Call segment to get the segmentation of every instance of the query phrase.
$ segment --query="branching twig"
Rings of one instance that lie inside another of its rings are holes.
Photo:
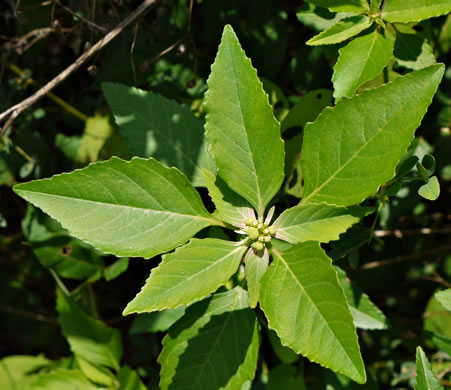
[[[422,257],[440,253],[442,252],[451,251],[451,245],[441,247],[424,251],[419,253],[403,256],[398,256],[390,259],[373,261],[362,265],[361,269],[371,269],[393,264],[406,261],[417,259],[421,259]]]
[[[76,18],[90,26],[104,33],[108,31],[107,29],[101,26],[100,26],[93,22],[77,14],[69,8],[64,5],[58,0],[54,0],[56,4],[62,8]]]
[[[0,122],[7,121],[0,133],[1,137],[17,116],[27,108],[39,100],[63,81],[71,74],[87,61],[92,55],[100,50],[104,47],[120,34],[125,28],[145,12],[150,6],[154,4],[156,0],[144,0],[142,4],[135,10],[116,27],[87,51],[83,54],[73,63],[52,80],[31,96],[19,103],[9,108],[0,115]]]
[[[392,235],[398,238],[402,238],[408,235],[422,235],[445,234],[451,234],[451,227],[449,228],[436,229],[428,228],[424,228],[413,230],[402,230],[398,229],[390,230],[378,230],[374,232],[374,235],[378,237],[392,236]]]

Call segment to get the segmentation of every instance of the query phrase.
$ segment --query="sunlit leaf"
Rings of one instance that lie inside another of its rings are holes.
[[[140,256],[149,258],[183,244],[202,228],[215,223],[203,206],[200,197],[184,175],[174,168],[167,168],[153,159],[134,158],[129,162],[114,157],[110,160],[90,165],[84,169],[46,179],[20,184],[14,187],[15,192],[59,221],[73,235],[91,244],[106,253],[112,253],[118,256]]]
[[[361,16],[354,16],[343,19],[339,21],[335,24],[312,38],[305,43],[308,45],[324,45],[333,44],[341,42],[358,34],[362,31],[371,26],[372,20],[368,17],[363,15]]]
[[[268,320],[269,327],[277,332],[283,344],[313,361],[348,376],[358,383],[364,383],[367,379],[352,318],[345,296],[338,282],[336,272],[332,266],[331,261],[326,255],[317,242],[306,242],[294,246],[283,252],[273,249],[274,261],[261,280],[260,305]]]
[[[324,202],[345,206],[355,204],[376,192],[379,186],[391,179],[395,174],[395,168],[412,140],[414,132],[419,125],[430,103],[444,72],[444,65],[434,65],[399,78],[388,84],[375,89],[366,91],[349,99],[343,99],[333,108],[326,108],[318,117],[315,122],[305,127],[301,163],[304,176],[304,197],[302,202]]]
[[[223,35],[208,83],[208,91],[205,98],[205,109],[207,113],[205,129],[211,152],[218,168],[218,173],[231,189],[235,191],[254,205],[259,215],[263,215],[266,206],[278,191],[284,178],[283,168],[284,160],[283,142],[280,137],[280,126],[274,117],[265,92],[250,61],[246,56],[231,26],[227,25],[224,29]]]
[[[124,314],[148,312],[170,308],[176,308],[200,300],[216,290],[227,282],[230,277],[236,272],[246,249],[244,246],[236,246],[235,242],[209,238],[205,239],[194,239],[174,252],[163,256],[163,260],[158,267],[153,270],[139,294],[125,307]]]

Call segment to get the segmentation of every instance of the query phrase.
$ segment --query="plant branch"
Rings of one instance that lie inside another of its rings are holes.
[[[451,250],[451,245],[447,245],[441,247],[429,250],[414,254],[403,256],[398,256],[390,259],[373,261],[362,265],[361,269],[371,269],[402,262],[412,260],[419,259],[425,256],[433,255]]]
[[[7,121],[0,133],[2,137],[15,118],[22,112],[39,100],[63,81],[71,74],[79,68],[94,54],[103,48],[115,38],[129,25],[145,12],[150,6],[154,4],[156,0],[144,0],[142,4],[106,35],[101,39],[87,51],[81,55],[78,59],[53,79],[32,95],[23,101],[11,107],[2,113],[0,115],[0,122]]]

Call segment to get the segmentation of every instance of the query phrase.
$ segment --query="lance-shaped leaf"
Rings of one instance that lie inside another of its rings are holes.
[[[204,136],[203,121],[195,116],[188,107],[154,93],[123,85],[112,83],[104,83],[102,87],[121,134],[134,155],[140,157],[153,157],[165,165],[176,167],[186,175],[195,186],[203,186],[204,182],[201,172],[202,168],[215,172],[216,168],[211,157],[208,153]]]
[[[203,176],[211,198],[216,207],[215,217],[236,227],[244,227],[246,219],[250,217],[255,217],[254,211],[249,202],[228,187],[226,183],[218,176],[207,170],[203,170]]]
[[[118,330],[107,327],[104,323],[89,316],[84,312],[67,296],[59,288],[57,291],[57,310],[59,315],[58,320],[61,326],[63,333],[70,345],[72,352],[79,355],[91,363],[106,366],[118,370],[120,366],[120,361],[122,354],[122,349],[121,336]]]
[[[381,16],[385,20],[389,22],[399,22],[403,23],[416,22],[438,16],[447,14],[451,12],[451,2],[448,0],[411,0],[407,1],[403,0],[392,0],[385,2]]]
[[[280,126],[274,116],[266,94],[250,61],[246,56],[231,26],[227,25],[224,30],[220,46],[208,80],[208,91],[205,98],[205,108],[207,113],[205,130],[210,146],[209,150],[215,159],[219,174],[230,188],[248,200],[257,210],[259,215],[263,215],[265,207],[278,191],[284,179],[284,148],[280,133]]]
[[[268,320],[269,327],[277,332],[283,344],[313,361],[340,373],[348,376],[356,382],[362,383],[366,382],[366,375],[358,344],[357,335],[344,293],[339,284],[331,261],[320,247],[318,242],[305,242],[297,245],[283,252],[273,249],[274,260],[270,267],[261,280],[260,305]]]
[[[55,176],[49,179],[38,180],[18,185],[13,188],[17,194],[41,209],[57,220],[73,235],[91,244],[104,252],[122,256],[140,256],[149,258],[183,244],[201,229],[215,223],[204,207],[199,195],[184,175],[175,168],[166,168],[154,159],[134,158],[129,162],[114,157],[110,160],[90,165],[86,168]]]
[[[157,361],[161,364],[160,385],[161,390],[193,389],[216,389],[233,390],[240,389],[245,381],[253,379],[257,362],[259,343],[258,323],[254,312],[250,309],[247,292],[238,287],[228,292],[214,295],[213,297],[193,305],[188,308],[184,317],[171,327],[163,342],[163,350]]]
[[[251,308],[255,308],[259,300],[260,292],[260,282],[262,277],[268,268],[269,262],[269,255],[266,249],[261,255],[257,255],[251,247],[246,255],[245,260],[245,271],[250,303]]]
[[[153,270],[141,291],[125,308],[124,314],[148,312],[170,308],[176,308],[200,300],[216,290],[227,282],[230,277],[235,273],[247,248],[243,246],[237,246],[234,242],[208,238],[206,239],[194,239],[184,246],[177,248],[175,252],[163,256],[161,264]]]
[[[373,210],[369,208],[354,207],[350,208],[341,207],[325,204],[326,203],[317,204],[302,204],[286,210],[282,213],[274,223],[276,230],[276,237],[282,240],[295,244],[309,240],[322,242],[326,243],[333,240],[338,240],[340,234],[343,233],[350,227]]]
[[[356,38],[339,50],[340,55],[337,62],[334,67],[334,72],[332,80],[334,84],[334,96],[337,100],[344,96],[352,96],[359,86],[377,76],[387,64],[393,54],[393,44],[390,40],[385,38],[379,31],[376,30],[368,34]]]
[[[368,4],[366,0],[309,0],[308,2],[316,5],[320,7],[327,8],[333,11],[340,12],[351,12],[360,13],[369,10]]]
[[[341,42],[358,34],[362,31],[371,26],[372,21],[369,17],[362,15],[354,16],[347,18],[341,20],[329,28],[320,33],[312,38],[305,43],[308,45],[320,45],[333,44]]]
[[[338,280],[346,296],[349,308],[354,320],[354,324],[357,328],[364,329],[383,329],[387,328],[386,319],[382,312],[359,287],[349,281],[348,280],[344,271],[337,267],[335,267],[338,276]]]
[[[435,297],[442,305],[444,307],[449,311],[451,311],[451,288],[449,288],[449,289],[435,293]]]
[[[422,348],[418,345],[416,353],[416,368],[417,374],[416,379],[415,390],[443,390],[443,387],[440,382],[435,375],[425,354]]]
[[[398,78],[392,82],[375,89],[366,91],[349,99],[343,99],[333,108],[325,108],[313,124],[309,124],[305,127],[301,161],[304,178],[304,197],[302,202],[323,202],[345,206],[355,204],[376,192],[379,186],[391,179],[395,174],[396,165],[404,154],[431,101],[444,72],[444,65],[434,65]]]

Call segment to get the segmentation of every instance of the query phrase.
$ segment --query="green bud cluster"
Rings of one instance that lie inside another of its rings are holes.
[[[242,230],[247,234],[246,244],[251,245],[257,251],[261,251],[270,243],[272,238],[275,234],[276,230],[273,226],[269,226],[265,223],[261,217],[257,219],[250,217],[245,220],[246,227]]]

